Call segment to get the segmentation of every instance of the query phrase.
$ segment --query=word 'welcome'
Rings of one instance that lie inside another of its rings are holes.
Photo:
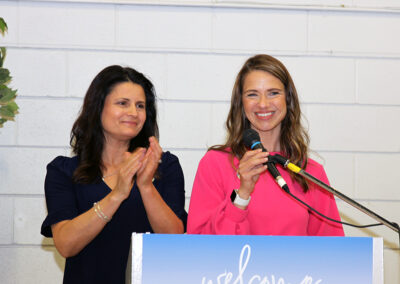
[[[251,254],[251,249],[250,245],[246,244],[242,248],[239,260],[238,271],[236,278],[234,278],[233,272],[223,272],[217,276],[216,282],[213,282],[213,280],[207,280],[207,277],[202,277],[202,284],[246,284],[244,283],[251,284],[291,284],[285,281],[281,276],[277,280],[273,274],[269,279],[267,275],[263,277],[257,274],[251,276],[247,282],[244,279],[244,274],[246,270]],[[318,284],[322,283],[322,279],[316,280],[314,283],[311,276],[306,275],[300,284]]]

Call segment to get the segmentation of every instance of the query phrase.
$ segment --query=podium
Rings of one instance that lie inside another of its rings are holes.
[[[286,236],[238,236],[216,235],[191,235],[139,234],[133,233],[132,238],[131,253],[127,269],[127,283],[136,284],[154,284],[158,283],[189,284],[290,284],[383,284],[383,238],[351,237],[308,237]]]

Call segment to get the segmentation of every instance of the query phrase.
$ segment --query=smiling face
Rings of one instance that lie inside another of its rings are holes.
[[[130,82],[124,82],[116,85],[107,96],[104,103],[101,119],[103,130],[106,141],[110,141],[110,139],[114,139],[124,141],[128,141],[137,136],[142,129],[146,118],[146,100],[144,90],[140,85]]]
[[[286,101],[285,88],[283,84],[279,79],[267,72],[256,70],[248,73],[244,80],[242,94],[242,101],[245,114],[250,123],[252,128],[259,132],[261,138],[267,134],[276,139],[280,139],[281,123],[285,117],[287,112]]]

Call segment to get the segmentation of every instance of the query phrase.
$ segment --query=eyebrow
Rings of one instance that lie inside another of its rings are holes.
[[[117,98],[114,100],[118,100],[131,101],[131,99],[130,98],[120,97],[121,98]],[[147,103],[145,101],[139,100],[140,101],[136,101],[136,103]]]
[[[278,88],[269,88],[271,89],[267,89],[267,91],[283,91],[282,89]],[[250,90],[246,90],[242,93],[254,92],[258,92],[258,90],[254,89],[248,89]]]

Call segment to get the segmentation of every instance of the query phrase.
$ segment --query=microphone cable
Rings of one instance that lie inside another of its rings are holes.
[[[300,199],[294,195],[289,191],[285,191],[286,193],[299,202],[308,208],[315,213],[324,218],[330,221],[341,224],[359,228],[364,228],[377,226],[384,225],[380,223],[371,224],[367,225],[358,225],[349,223],[342,221],[337,220],[329,217],[323,214],[309,205],[305,202]]]
[[[364,228],[378,226],[384,225],[382,223],[378,223],[365,225],[358,225],[349,223],[342,221],[337,220],[329,217],[323,214],[309,205],[305,202],[300,199],[291,193],[290,190],[286,184],[288,190],[283,190],[293,198],[308,208],[315,213],[324,218],[330,221],[341,224],[358,228]],[[273,160],[270,162],[268,163],[274,164],[276,163],[275,159],[271,159]],[[279,172],[276,168],[275,166],[275,170]],[[273,158],[274,158],[274,156],[270,156]]]
[[[291,193],[289,189],[286,184],[287,190],[284,191],[293,198],[305,206],[315,213],[328,220],[333,222],[338,223],[349,226],[359,228],[365,228],[379,226],[384,225],[389,226],[383,223],[378,223],[366,225],[358,225],[345,222],[333,219],[321,213]],[[274,155],[275,156],[270,156],[272,161],[270,161],[272,164],[277,163],[281,164],[282,166],[287,167],[291,170],[297,173],[300,171],[304,172],[306,174],[302,169],[297,166],[293,164],[288,160],[278,154]],[[398,232],[399,238],[399,247],[400,245],[400,227],[397,223],[388,221],[377,215],[381,220],[382,218],[385,222],[389,222],[392,227],[389,227]],[[320,181],[308,174],[312,181],[316,180]],[[342,193],[341,196],[345,196]],[[338,193],[336,190],[333,191]],[[314,182],[318,185],[320,184]],[[359,206],[363,207],[362,205]],[[369,209],[366,210],[370,211]]]
[[[383,225],[383,223],[379,223],[366,225],[358,225],[345,222],[333,219],[323,214],[312,207],[291,193],[286,183],[277,169],[275,165],[277,163],[283,166],[288,168],[298,174],[301,174],[301,168],[300,168],[294,164],[290,163],[290,161],[281,156],[277,154],[269,157],[269,161],[265,163],[268,167],[268,170],[275,180],[280,187],[293,198],[305,206],[318,215],[324,218],[333,222],[358,228],[364,228],[378,226]],[[251,150],[260,149],[265,152],[267,151],[262,144],[258,132],[253,129],[249,128],[244,130],[242,140],[244,145]],[[399,227],[395,222],[392,226],[396,227],[400,235]],[[315,183],[314,178],[312,181]],[[318,183],[315,184],[319,185]]]

